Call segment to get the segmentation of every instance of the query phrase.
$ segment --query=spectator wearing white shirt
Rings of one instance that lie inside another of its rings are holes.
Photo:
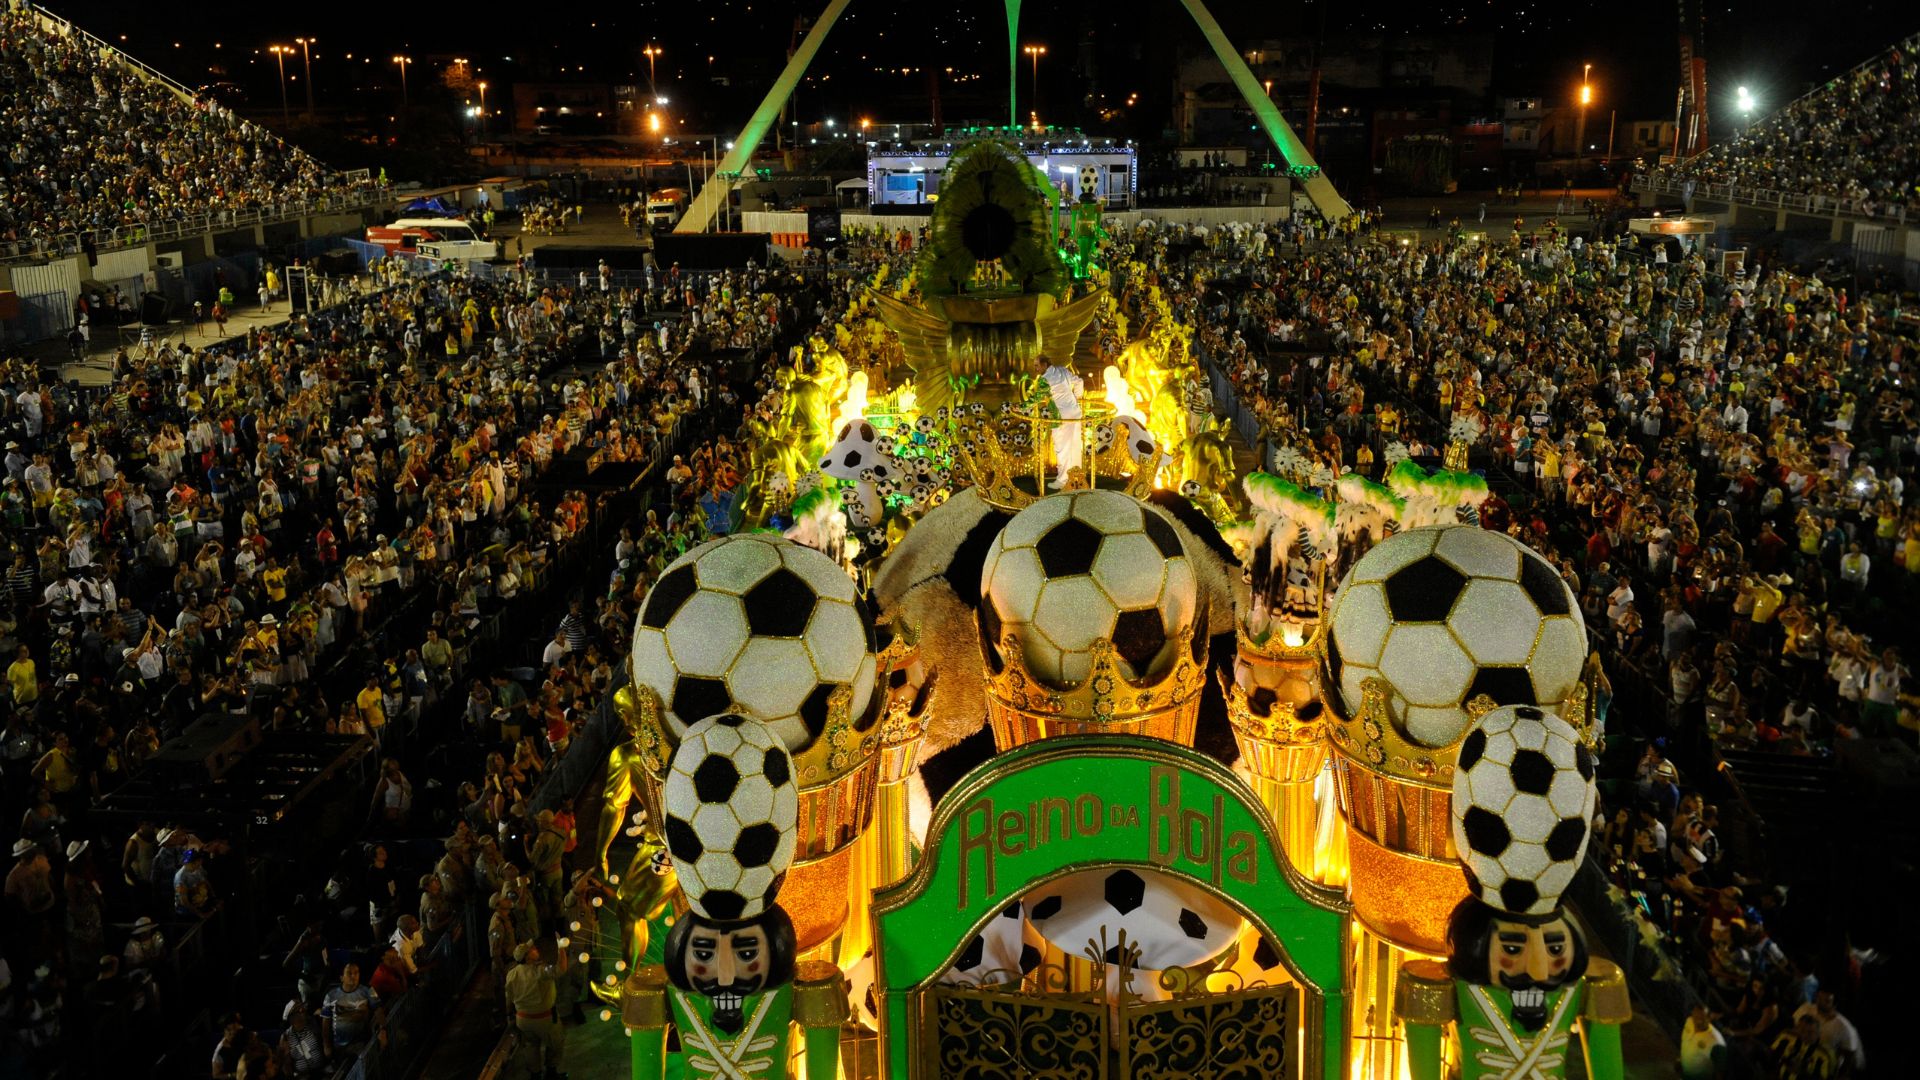
[[[1836,1066],[1856,1074],[1865,1072],[1864,1048],[1856,1028],[1845,1016],[1837,1011],[1834,993],[1821,989],[1812,1004],[1802,1004],[1793,1014],[1796,1022],[1807,1015],[1819,1021],[1821,1045],[1833,1056]]]

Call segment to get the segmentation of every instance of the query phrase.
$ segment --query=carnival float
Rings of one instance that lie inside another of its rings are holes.
[[[610,762],[601,836],[634,843],[619,880],[620,957],[595,988],[630,1038],[633,1077],[1297,1077],[1558,1077],[1578,1051],[1596,1079],[1620,1075],[1618,1025],[1628,1013],[1618,969],[1588,954],[1559,900],[1583,859],[1594,804],[1592,672],[1579,606],[1555,568],[1518,542],[1476,524],[1486,489],[1457,452],[1436,472],[1402,460],[1379,482],[1314,469],[1297,453],[1238,478],[1231,434],[1204,409],[1205,374],[1149,270],[1083,206],[1065,202],[1016,152],[984,140],[954,155],[922,260],[906,278],[876,278],[827,335],[791,356],[778,401],[752,418],[755,499],[746,528],[691,550],[664,571],[641,605],[619,706],[631,737]]]

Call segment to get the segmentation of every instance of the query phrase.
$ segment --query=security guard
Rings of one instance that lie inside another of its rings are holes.
[[[564,1031],[555,1014],[557,994],[556,977],[567,972],[568,964],[564,948],[558,948],[555,963],[545,965],[540,947],[534,942],[524,942],[515,947],[513,955],[517,965],[506,976],[506,990],[508,1003],[514,1014],[514,1023],[530,1046],[537,1048],[545,1077],[549,1080],[563,1080],[558,1069],[564,1046]]]
[[[540,810],[536,816],[537,832],[529,844],[529,855],[537,885],[535,895],[539,913],[543,920],[551,921],[557,913],[562,894],[566,887],[563,879],[566,838],[556,824],[553,810]]]
[[[488,945],[492,976],[498,1003],[504,1017],[506,980],[518,942],[512,916],[512,900],[503,889],[491,897],[492,913],[488,929]]]
[[[561,901],[556,933],[593,940],[598,937],[600,905],[606,902],[617,902],[617,895],[586,870],[575,870],[572,877],[572,884]],[[591,972],[587,963],[579,963],[576,955],[574,968],[559,980],[556,1012],[562,1020],[574,1023],[585,1022],[582,1000]]]

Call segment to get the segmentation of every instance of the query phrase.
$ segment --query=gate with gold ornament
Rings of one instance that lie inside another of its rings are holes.
[[[1199,981],[1165,1001],[1128,1000],[1110,1007],[1103,994],[1057,990],[1035,992],[1036,982],[1054,983],[1060,970],[1049,966],[1019,984],[981,987],[942,984],[919,994],[922,1053],[913,1076],[955,1080],[1281,1080],[1300,1077],[1299,987],[1289,984],[1226,987]],[[1094,985],[1106,983],[1097,963]],[[1119,984],[1129,984],[1123,967]]]
[[[939,986],[923,992],[921,1006],[923,1029],[921,1066],[913,1075],[963,1080],[1104,1080],[1115,1075],[1110,1067],[1109,1009],[1103,1000],[1079,996],[1025,995],[1013,989]]]
[[[1005,752],[968,775],[939,803],[921,859],[909,877],[876,895],[874,987],[882,1040],[882,1070],[886,1076],[962,1080],[1339,1080],[1345,1060],[1344,903],[1291,867],[1259,799],[1237,777],[1209,757],[1161,740],[1122,736],[1060,736]],[[1229,962],[1133,973],[1137,945],[1088,941],[1085,960],[1055,952],[1035,969],[959,985],[941,982],[970,941],[1011,902],[1054,882],[1090,870],[1127,867],[1176,879],[1229,904],[1277,958],[1259,963],[1274,982],[1244,981]]]

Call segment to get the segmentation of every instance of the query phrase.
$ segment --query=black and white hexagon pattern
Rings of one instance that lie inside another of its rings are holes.
[[[1539,915],[1551,912],[1578,868],[1586,850],[1596,799],[1594,760],[1572,727],[1558,716],[1540,708],[1524,705],[1499,707],[1483,717],[1462,742],[1453,784],[1453,838],[1474,890],[1487,904],[1515,914]]]
[[[1038,967],[1042,957],[1040,937],[1026,923],[1023,904],[1017,900],[1004,906],[975,934],[969,938],[948,969],[941,974],[938,981],[946,984],[979,986],[1017,982]]]
[[[1322,707],[1315,697],[1315,686],[1298,670],[1274,663],[1250,663],[1242,656],[1236,656],[1233,667],[1235,684],[1246,694],[1249,707],[1260,717],[1270,716],[1275,706],[1283,703],[1294,707],[1296,717],[1304,721],[1319,715]]]
[[[851,1022],[869,1031],[877,1032],[880,1024],[879,1017],[881,1011],[875,979],[875,965],[873,952],[870,948],[846,970],[847,996]]]
[[[842,425],[836,435],[836,440],[819,463],[819,469],[825,475],[841,480],[857,480],[878,465],[891,465],[892,459],[881,451],[877,432],[870,422],[859,420]]]
[[[1111,640],[1121,661],[1134,677],[1163,674],[1191,631],[1196,603],[1196,578],[1177,531],[1162,511],[1118,491],[1086,490],[1054,494],[1034,502],[1014,516],[992,542],[983,564],[980,618],[988,639],[997,642],[1004,627],[1019,634],[1029,672],[1059,688],[1083,681],[1090,674],[1090,648],[1096,640]]]
[[[1130,457],[1136,462],[1149,461],[1157,456],[1157,448],[1152,434],[1141,421],[1131,415],[1123,415],[1116,418],[1114,423]]]
[[[732,712],[703,719],[690,727],[674,753],[662,796],[665,818],[663,831],[670,859],[690,906],[707,918],[726,921],[755,917],[771,904],[795,852],[798,793],[788,752],[765,725]]]
[[[1025,898],[1028,921],[1040,935],[1070,956],[1083,956],[1089,941],[1106,950],[1105,961],[1117,964],[1120,935],[1140,950],[1133,966],[1156,971],[1175,966],[1189,966],[1213,957],[1232,945],[1244,922],[1238,911],[1191,882],[1143,868],[1123,867],[1088,870],[1068,875],[1029,892]]]
[[[694,720],[733,711],[768,725],[790,752],[801,753],[824,732],[829,694],[838,686],[849,686],[855,726],[867,724],[876,677],[872,619],[848,575],[825,554],[768,532],[718,538],[675,559],[648,593],[635,624],[630,656],[633,679],[660,696],[669,737],[677,741]]]
[[[1462,736],[1471,722],[1464,704],[1484,693],[1498,705],[1559,706],[1577,686],[1587,653],[1586,633],[1581,610],[1563,579],[1546,560],[1507,535],[1468,525],[1439,525],[1403,531],[1380,542],[1355,564],[1336,592],[1326,653],[1329,680],[1349,716],[1360,709],[1363,679],[1379,676],[1391,687],[1389,702],[1393,719],[1413,742],[1430,747],[1447,746]]]

